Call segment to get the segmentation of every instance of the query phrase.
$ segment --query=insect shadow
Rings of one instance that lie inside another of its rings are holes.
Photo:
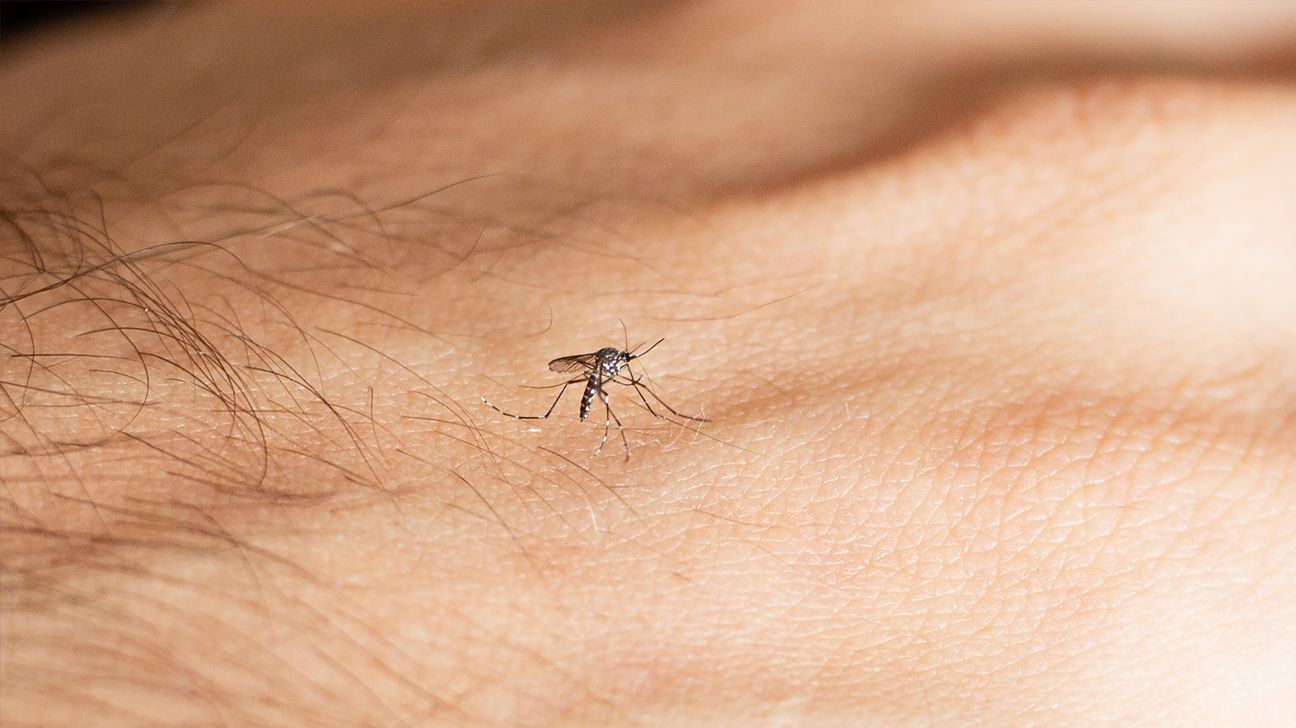
[[[622,441],[626,460],[630,458],[630,449],[623,424],[612,408],[605,385],[616,384],[633,388],[645,409],[657,419],[669,419],[654,409],[652,402],[676,417],[695,422],[708,422],[704,417],[683,414],[667,403],[645,383],[643,375],[636,373],[630,363],[646,355],[663,342],[664,338],[658,340],[642,351],[629,349],[627,336],[626,348],[606,347],[593,352],[556,358],[547,363],[551,372],[575,375],[566,381],[538,388],[560,388],[557,396],[543,415],[520,415],[503,410],[482,396],[483,403],[500,413],[517,420],[544,420],[552,415],[563,395],[571,385],[585,383],[580,403],[579,416],[581,421],[586,420],[593,406],[595,397],[600,398],[605,410],[605,426],[603,436],[594,453],[600,453],[609,437],[611,424],[616,423]]]

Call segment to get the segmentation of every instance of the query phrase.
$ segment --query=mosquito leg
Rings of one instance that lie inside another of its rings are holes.
[[[610,407],[610,403],[608,395],[600,389],[599,394],[605,406],[605,430],[604,435],[596,452],[596,456],[601,450],[609,436],[610,427],[611,421],[617,424],[619,433],[622,440],[626,460],[630,460],[630,452],[628,442],[623,424],[615,413]]]
[[[628,463],[630,459],[630,450],[624,427],[614,411],[611,410],[609,405],[608,411],[617,425],[619,433],[623,443],[623,448],[625,455],[625,459]]]
[[[605,430],[598,446],[595,451],[595,455],[600,454],[609,436],[611,420],[611,413],[610,406],[607,395],[600,390],[599,394],[605,406]]]
[[[641,388],[663,407],[676,416],[685,419],[696,422],[708,422],[709,420],[703,417],[687,415],[676,410],[663,400],[652,389],[646,385],[636,383],[636,390]]]
[[[625,369],[630,373],[628,384],[633,387],[648,411],[655,418],[660,419],[660,417],[645,397],[640,390],[640,377],[636,376],[627,361]]]
[[[563,383],[557,396],[549,408],[544,415],[520,415],[508,412],[500,408],[492,403],[484,397],[481,398],[483,403],[502,414],[515,419],[524,420],[540,420],[547,419],[552,413],[566,390],[571,384],[584,381],[583,377]]]
[[[633,387],[639,394],[645,405],[654,416],[658,416],[644,397],[643,392],[647,392],[655,401],[669,412],[674,415],[681,418],[696,422],[708,422],[707,418],[683,414],[664,401],[652,388],[642,382],[643,376],[630,376],[627,381],[623,383]]]
[[[547,385],[516,385],[520,388],[538,390],[550,390],[558,388],[568,384],[576,383],[586,381],[586,377],[582,376],[566,382],[559,382]]]
[[[634,388],[649,412],[655,417],[660,417],[643,395],[644,390],[664,408],[672,414],[683,419],[698,422],[708,422],[707,418],[687,415],[679,412],[663,400],[648,385],[643,383],[643,375],[635,375],[627,361],[626,369],[630,374],[624,383]]]

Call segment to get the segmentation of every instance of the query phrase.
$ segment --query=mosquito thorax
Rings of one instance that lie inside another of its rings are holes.
[[[597,351],[597,357],[604,376],[611,378],[616,376],[619,372],[624,361],[624,352],[614,347],[606,347]]]

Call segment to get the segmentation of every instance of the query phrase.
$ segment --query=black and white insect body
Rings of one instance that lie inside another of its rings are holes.
[[[690,421],[705,422],[703,418],[681,414],[665,402],[634,373],[630,363],[650,352],[665,339],[660,339],[642,352],[606,347],[594,352],[557,358],[549,362],[548,368],[555,373],[575,374],[573,378],[555,385],[562,388],[544,415],[519,415],[504,411],[483,397],[483,402],[500,413],[519,420],[544,420],[551,415],[568,387],[573,384],[584,383],[579,412],[580,421],[586,420],[598,396],[605,408],[605,432],[595,453],[600,453],[609,436],[611,423],[615,422],[618,427],[627,459],[629,459],[629,447],[622,422],[612,409],[605,386],[613,383],[634,388],[646,410],[655,417],[662,418],[652,407],[645,393],[671,414]]]
[[[576,371],[570,367],[574,365],[582,369],[589,365],[589,371],[584,375],[587,383],[582,395],[579,414],[582,421],[586,420],[591,409],[595,395],[602,391],[602,383],[614,381],[624,365],[636,357],[629,352],[610,347],[606,347],[592,354],[595,360],[591,363],[583,360],[590,355],[583,355],[576,357],[565,357],[551,361],[549,367],[552,371],[559,372]]]

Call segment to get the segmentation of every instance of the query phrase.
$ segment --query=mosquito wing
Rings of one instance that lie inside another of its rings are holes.
[[[596,368],[598,361],[598,352],[588,353],[557,358],[549,362],[548,367],[552,372],[565,373],[587,372]]]

